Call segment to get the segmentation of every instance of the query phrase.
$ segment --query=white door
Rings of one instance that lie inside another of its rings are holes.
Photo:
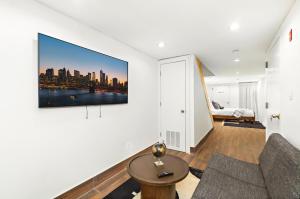
[[[267,139],[271,133],[280,133],[280,61],[279,52],[280,48],[279,47],[279,38],[278,40],[273,47],[270,52],[268,56],[268,61],[269,65],[267,69],[266,70],[266,102],[267,100],[266,107],[266,117]]]
[[[160,109],[161,117],[161,137],[165,142],[168,148],[181,151],[185,151],[186,145],[186,99],[185,101],[186,93],[186,61],[177,61],[179,62],[165,63],[160,65],[161,75],[161,95],[161,111]]]

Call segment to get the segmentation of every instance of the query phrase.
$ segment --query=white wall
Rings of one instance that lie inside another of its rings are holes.
[[[207,84],[208,93],[210,101],[215,101],[219,103],[226,108],[238,108],[239,106],[239,84],[237,83],[233,83],[235,84]]]
[[[231,107],[230,102],[230,90],[228,86],[226,85],[208,85],[208,90],[210,102],[214,101],[218,103],[226,108],[227,108]]]
[[[211,102],[212,100],[217,102],[221,104],[220,105],[225,107],[226,108],[239,108],[239,84],[237,83],[234,83],[230,84],[207,84],[209,98]]]
[[[1,91],[0,116],[0,155],[1,159],[0,168],[0,198],[14,198],[35,199],[52,198],[89,179],[131,155],[151,145],[156,141],[158,129],[157,120],[158,95],[157,61],[145,55],[88,27],[48,9],[32,1],[2,0],[0,4],[0,23],[1,27],[0,36],[1,71],[0,86]],[[89,119],[85,120],[85,107],[38,109],[37,38],[38,31],[127,61],[129,62],[129,104],[102,106],[102,118],[99,118],[99,107],[89,107]]]
[[[194,92],[193,90],[194,96],[194,132],[194,136],[192,136],[192,147],[196,146],[205,136],[213,127],[213,125],[208,106],[206,98],[205,87],[202,82],[201,80],[201,76],[200,69],[194,57],[193,56],[194,63],[193,65],[194,69],[193,73],[194,77]]]
[[[281,86],[280,90],[281,96],[281,132],[291,143],[300,148],[300,135],[299,131],[300,127],[299,119],[300,105],[300,80],[299,76],[300,72],[300,55],[299,57],[300,49],[300,37],[299,39],[300,31],[300,1],[297,0],[289,15],[288,16],[275,37],[273,43],[279,38],[280,46],[280,64]],[[289,43],[289,33],[290,29],[293,29],[293,41]]]

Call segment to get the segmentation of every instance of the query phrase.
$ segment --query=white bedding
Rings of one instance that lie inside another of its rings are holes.
[[[237,111],[242,115],[240,116],[247,117],[254,117],[254,113],[253,110],[247,109],[231,108],[217,109],[219,110],[212,108],[212,114],[215,115],[216,115],[233,116],[236,110]]]

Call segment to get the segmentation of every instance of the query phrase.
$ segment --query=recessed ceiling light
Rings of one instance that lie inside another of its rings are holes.
[[[240,62],[240,60],[241,59],[238,58],[234,59],[234,62]]]
[[[237,75],[239,75],[239,72],[236,72]]]
[[[161,48],[165,47],[165,43],[163,42],[159,42],[158,45],[159,48]]]
[[[239,30],[240,26],[237,22],[235,22],[231,24],[230,29],[231,31],[235,31]]]

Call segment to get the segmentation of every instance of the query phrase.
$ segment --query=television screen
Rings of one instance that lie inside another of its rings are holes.
[[[39,107],[53,107],[74,106],[128,103],[128,62],[81,47],[52,37],[38,33],[38,46],[39,88]]]

